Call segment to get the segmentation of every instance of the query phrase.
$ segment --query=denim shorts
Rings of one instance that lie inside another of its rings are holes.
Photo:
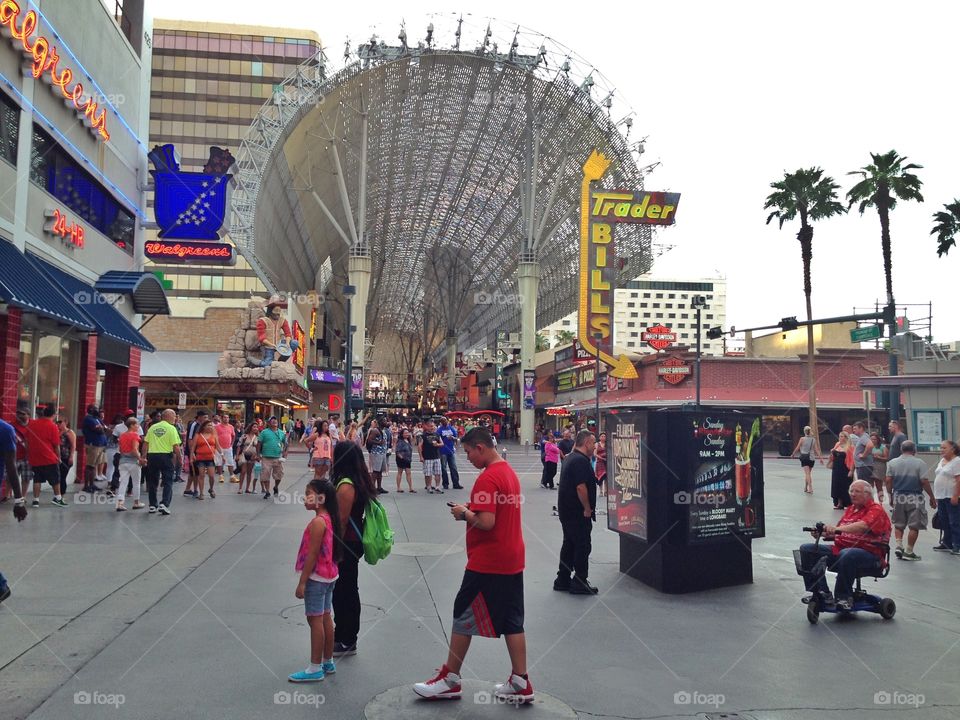
[[[305,613],[307,617],[314,616],[321,616],[332,612],[332,608],[333,592],[336,582],[324,582],[313,580],[308,580],[306,586],[304,595]]]

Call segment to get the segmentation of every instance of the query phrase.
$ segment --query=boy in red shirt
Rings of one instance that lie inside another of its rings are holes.
[[[56,407],[49,405],[43,409],[43,417],[30,420],[24,432],[27,446],[27,459],[32,469],[34,485],[32,507],[38,507],[42,482],[49,482],[53,489],[55,496],[51,503],[58,507],[68,507],[62,499],[59,468],[60,456],[60,431],[52,418],[56,413]]]
[[[474,428],[463,437],[462,444],[471,463],[482,471],[473,486],[469,505],[451,504],[451,513],[454,519],[466,522],[467,565],[462,584],[454,603],[454,619],[447,662],[433,679],[413,685],[414,693],[426,699],[458,699],[462,693],[460,671],[473,636],[495,637],[504,636],[512,665],[511,673],[506,682],[496,686],[494,695],[509,702],[528,703],[533,701],[534,693],[526,672],[526,647],[524,629],[523,574],[525,555],[521,518],[522,493],[516,472],[497,454],[491,434],[483,428]]]

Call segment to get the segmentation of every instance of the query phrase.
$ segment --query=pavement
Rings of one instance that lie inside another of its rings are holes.
[[[432,676],[445,659],[453,602],[464,568],[463,525],[450,519],[445,501],[467,497],[467,490],[425,496],[415,460],[415,495],[391,493],[382,497],[397,535],[393,555],[373,568],[361,563],[362,626],[358,655],[340,660],[337,674],[315,685],[289,685],[286,675],[305,666],[309,637],[292,565],[308,514],[290,493],[279,502],[235,493],[235,485],[219,485],[216,500],[183,499],[178,484],[170,518],[69,499],[69,509],[53,508],[46,488],[42,506],[18,526],[7,504],[0,506],[0,568],[12,583],[13,596],[0,606],[0,718],[41,720],[67,718],[367,718],[500,717],[515,710],[492,703],[490,692],[510,671],[503,640],[475,639],[464,669],[464,699],[438,703],[417,702],[408,686]],[[814,496],[806,496],[797,460],[765,460],[767,538],[753,542],[755,583],[681,596],[664,595],[618,572],[618,537],[599,522],[595,530],[590,578],[601,590],[597,597],[582,597],[552,592],[561,530],[551,511],[557,494],[539,488],[540,457],[508,444],[508,459],[522,477],[527,561],[525,592],[529,673],[539,701],[523,711],[528,718],[753,718],[757,720],[898,717],[960,719],[960,604],[960,559],[932,552],[936,531],[921,533],[919,563],[898,562],[876,591],[897,601],[898,613],[890,622],[872,614],[808,624],[791,550],[806,539],[799,527],[838,517],[829,498],[829,470],[816,466]],[[304,455],[290,456],[285,490],[303,490],[307,476]],[[477,473],[459,455],[463,479],[468,488]]]

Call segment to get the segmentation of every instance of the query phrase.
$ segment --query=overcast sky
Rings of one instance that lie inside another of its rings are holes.
[[[666,276],[726,276],[728,283],[728,323],[742,327],[775,323],[783,316],[804,315],[800,253],[795,224],[766,226],[763,206],[770,182],[795,169],[818,164],[847,191],[855,179],[845,174],[870,162],[869,153],[894,149],[920,165],[925,202],[901,204],[892,215],[894,293],[898,303],[933,303],[933,335],[937,342],[960,340],[960,315],[955,311],[960,249],[938,260],[930,215],[960,194],[960,156],[955,86],[956,32],[960,25],[960,4],[949,2],[745,2],[627,3],[465,2],[459,6],[368,0],[361,5],[278,0],[267,4],[245,0],[158,0],[152,4],[154,16],[306,28],[319,32],[332,60],[339,63],[345,37],[363,41],[374,29],[391,42],[404,18],[411,45],[421,38],[428,12],[463,12],[524,25],[569,46],[601,71],[637,113],[632,137],[649,136],[644,162],[663,162],[648,178],[648,188],[682,192],[676,225],[659,233],[659,240],[676,246],[655,263],[654,274]],[[813,316],[836,316],[884,298],[884,284],[878,219],[874,210],[861,217],[854,209],[851,215],[816,225],[813,262]],[[914,322],[926,317],[926,307],[908,311]]]

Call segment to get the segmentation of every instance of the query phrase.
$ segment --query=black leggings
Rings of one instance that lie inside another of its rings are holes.
[[[356,643],[360,627],[360,619],[361,607],[358,584],[359,562],[363,555],[362,543],[355,541],[348,541],[344,543],[342,560],[338,563],[339,576],[334,588],[333,599],[333,606],[335,629],[334,636],[335,642],[350,645]]]
[[[557,470],[557,463],[544,461],[544,463],[541,480],[541,485],[550,488],[554,488],[554,480]]]

